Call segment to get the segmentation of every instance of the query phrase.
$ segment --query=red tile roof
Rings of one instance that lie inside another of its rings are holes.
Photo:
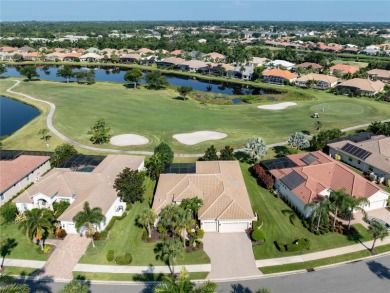
[[[51,158],[48,156],[36,156],[22,155],[12,160],[0,160],[0,193],[5,191],[25,177],[32,172],[41,165],[48,161]]]
[[[270,69],[272,70],[268,70],[262,73],[263,76],[275,76],[282,77],[289,80],[297,77],[297,75],[287,70],[277,69]]]
[[[281,179],[292,172],[295,172],[305,179],[303,183],[291,190],[297,198],[299,198],[305,205],[318,199],[318,194],[326,189],[336,190],[345,189],[346,193],[358,197],[363,197],[368,198],[380,190],[377,186],[351,170],[342,164],[320,151],[310,153],[318,158],[310,165],[307,164],[301,159],[309,153],[303,153],[287,156],[298,165],[297,167],[271,170],[271,174],[276,178]]]
[[[349,73],[354,74],[356,72],[360,70],[360,68],[356,66],[346,65],[348,64],[337,64],[331,67],[330,66],[330,71],[338,70],[345,74]]]

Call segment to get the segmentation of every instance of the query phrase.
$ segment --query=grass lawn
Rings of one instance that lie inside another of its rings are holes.
[[[80,272],[74,271],[73,274],[74,277],[80,276],[84,277],[88,280],[96,280],[119,281],[136,281],[140,282],[155,281],[162,281],[164,274],[135,274],[117,273],[119,274],[113,273],[98,273]],[[208,272],[190,272],[189,275],[192,280],[202,280],[207,278]]]
[[[117,221],[110,232],[109,240],[96,241],[96,248],[89,246],[85,255],[80,259],[80,263],[85,263],[107,265],[116,265],[107,261],[106,257],[108,250],[114,250],[116,254],[122,254],[129,252],[132,254],[133,258],[131,265],[137,266],[138,265],[165,265],[161,260],[156,260],[155,257],[154,249],[157,243],[144,243],[141,238],[144,228],[140,228],[135,225],[135,220],[138,214],[143,210],[148,208],[154,191],[155,183],[149,179],[146,179],[146,193],[144,203],[136,203],[130,210],[127,217],[121,221]],[[178,264],[205,264],[210,263],[210,259],[204,251],[198,251],[191,253],[186,253],[184,259],[178,260]]]
[[[354,260],[370,256],[370,252],[367,250],[363,250],[361,251],[355,252],[337,256],[326,258],[305,262],[294,263],[285,265],[272,266],[259,268],[263,274],[268,274],[284,272],[291,271],[307,269],[339,263],[347,261]]]
[[[36,260],[44,261],[48,259],[48,255],[39,254],[35,251],[38,246],[33,243],[24,235],[22,233],[18,228],[18,224],[4,224],[4,221],[2,217],[0,217],[0,239],[5,239],[10,238],[15,240],[17,244],[16,247],[11,250],[10,254],[6,256],[6,258]]]
[[[29,276],[39,270],[34,268],[17,267],[9,266],[5,266],[4,269],[3,274],[14,275],[25,276]]]
[[[313,131],[313,119],[309,117],[313,112],[321,112],[321,121],[325,124],[323,128],[346,127],[388,118],[390,113],[390,104],[366,98],[353,99],[343,96],[337,96],[316,90],[303,90],[285,86],[283,89],[297,92],[304,92],[317,98],[313,100],[296,101],[298,105],[281,111],[259,110],[256,104],[230,105],[203,105],[193,100],[183,101],[175,99],[177,92],[171,89],[156,91],[143,88],[139,90],[128,89],[120,84],[99,82],[91,86],[47,81],[37,81],[33,82],[23,82],[15,90],[55,103],[57,107],[54,117],[54,125],[68,137],[91,146],[87,132],[98,117],[103,117],[111,127],[113,134],[133,133],[145,136],[150,140],[149,146],[115,147],[108,144],[100,147],[108,147],[126,150],[152,150],[154,146],[162,141],[167,142],[177,153],[202,152],[213,143],[219,150],[227,144],[239,149],[251,136],[262,136],[269,144],[286,140],[293,132],[302,130]],[[47,149],[37,134],[38,130],[44,126],[44,114],[36,119],[9,138],[3,141],[4,148]],[[206,142],[191,146],[182,145],[172,138],[173,134],[200,130],[212,130],[228,133],[228,138],[211,142]],[[2,94],[14,82],[9,79],[4,79],[0,82]],[[51,143],[52,148],[58,143],[58,139],[53,136]],[[324,107],[329,108],[327,112],[322,113]]]
[[[356,66],[360,68],[364,68],[368,66],[368,63],[366,62],[346,61],[348,60],[335,60],[331,62],[334,64],[348,64],[346,65]]]
[[[248,169],[251,166],[242,162],[241,167],[251,202],[253,210],[262,216],[264,221],[263,230],[266,236],[266,241],[264,245],[253,247],[255,259],[262,259],[282,257],[314,252],[334,248],[353,244],[357,243],[357,239],[353,239],[343,235],[332,233],[317,236],[305,229],[299,220],[295,220],[294,225],[290,223],[288,216],[283,214],[281,210],[291,210],[282,200],[275,197],[270,193],[258,185],[256,181],[251,175]],[[311,240],[311,249],[304,252],[286,252],[282,253],[277,250],[273,242],[277,240],[287,244],[299,238],[306,238]],[[362,225],[358,224],[353,226],[360,232],[360,241],[365,241],[370,239],[368,231]]]

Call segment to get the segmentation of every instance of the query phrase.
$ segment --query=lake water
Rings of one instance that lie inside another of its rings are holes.
[[[201,80],[179,76],[171,75],[166,75],[168,83],[175,86],[189,86],[198,91],[217,93],[231,95],[253,95],[274,94],[278,94],[279,92],[271,89],[255,88],[228,83],[221,83],[210,81]],[[95,79],[98,81],[103,81],[124,83],[124,75],[126,70],[107,68],[95,68]],[[58,69],[57,67],[49,67],[44,70],[43,67],[38,67],[37,71],[41,79],[59,81],[64,81],[64,79],[56,76]],[[7,72],[2,75],[5,76],[21,77],[18,71],[15,67],[7,67]],[[83,70],[88,70],[88,68],[83,67],[79,68],[74,68],[74,71]],[[141,82],[142,84],[146,83],[144,77]],[[75,82],[75,79],[70,80]]]
[[[0,136],[10,135],[19,129],[30,121],[34,118],[40,114],[39,110],[34,107],[20,102],[0,95]]]

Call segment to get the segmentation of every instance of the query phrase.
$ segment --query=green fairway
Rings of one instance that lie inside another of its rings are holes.
[[[342,128],[388,118],[390,114],[390,104],[366,98],[353,99],[343,96],[335,96],[321,91],[311,90],[306,91],[317,98],[313,100],[296,101],[298,105],[282,110],[274,111],[258,109],[256,104],[233,105],[204,105],[192,100],[184,101],[175,99],[178,95],[176,91],[169,89],[156,91],[143,88],[139,90],[128,89],[120,84],[106,83],[100,82],[91,86],[47,81],[38,81],[34,82],[23,82],[13,90],[55,103],[56,109],[53,121],[56,128],[67,136],[77,141],[90,145],[88,131],[98,117],[103,117],[110,126],[114,135],[132,133],[146,136],[151,142],[146,146],[118,147],[108,144],[101,146],[127,150],[152,150],[155,145],[162,141],[168,142],[177,153],[201,152],[214,143],[218,149],[228,144],[239,149],[251,136],[262,136],[269,144],[286,140],[293,132],[304,130],[314,132],[313,119],[309,116],[314,112],[319,112],[325,128]],[[46,149],[37,133],[44,123],[43,115],[4,141],[4,148],[20,148],[24,142],[33,149]],[[205,142],[192,146],[183,145],[173,139],[172,134],[209,130],[227,133],[229,137],[219,140]],[[2,94],[13,83],[11,79],[0,80]],[[51,143],[53,147],[59,142],[54,137]],[[305,90],[294,89],[296,92]],[[322,112],[323,107],[326,111]]]
[[[85,255],[80,259],[80,263],[86,263],[108,265],[116,265],[112,262],[107,262],[106,257],[108,250],[114,250],[116,255],[121,255],[129,252],[132,254],[133,258],[131,265],[135,266],[140,265],[146,266],[151,265],[165,265],[161,260],[156,260],[154,250],[156,243],[144,243],[141,238],[144,228],[136,227],[135,220],[139,213],[145,209],[147,209],[152,198],[155,185],[153,181],[146,179],[146,189],[145,200],[141,203],[135,203],[128,213],[127,217],[121,221],[116,221],[110,232],[108,240],[97,241],[95,249],[90,245]],[[210,263],[210,259],[204,251],[197,251],[192,253],[186,253],[184,259],[178,260],[178,264],[205,264]]]
[[[307,230],[298,219],[294,221],[294,225],[290,223],[288,215],[283,215],[282,210],[291,210],[282,200],[275,197],[266,190],[259,186],[248,170],[249,164],[241,164],[241,167],[254,212],[258,213],[263,219],[264,223],[263,227],[266,237],[266,241],[264,245],[254,247],[253,250],[256,259],[263,259],[290,256],[305,253],[309,253],[339,247],[354,244],[358,242],[358,240],[363,241],[369,240],[370,236],[367,230],[361,224],[353,225],[359,231],[360,235],[359,239],[333,233],[317,236]],[[299,238],[306,238],[311,240],[311,249],[306,251],[293,253],[289,252],[280,253],[274,245],[274,241],[279,241],[283,243],[290,243]]]

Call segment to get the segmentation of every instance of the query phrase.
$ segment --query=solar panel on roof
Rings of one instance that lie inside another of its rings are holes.
[[[290,190],[292,190],[299,186],[306,181],[305,180],[305,179],[296,172],[294,171],[292,172],[280,179]]]
[[[368,158],[372,153],[367,151],[363,149],[353,145],[349,143],[348,143],[342,147],[342,150],[360,159],[364,160]]]
[[[301,160],[307,164],[307,165],[311,165],[314,162],[318,160],[318,158],[312,154],[310,153],[301,158]]]

